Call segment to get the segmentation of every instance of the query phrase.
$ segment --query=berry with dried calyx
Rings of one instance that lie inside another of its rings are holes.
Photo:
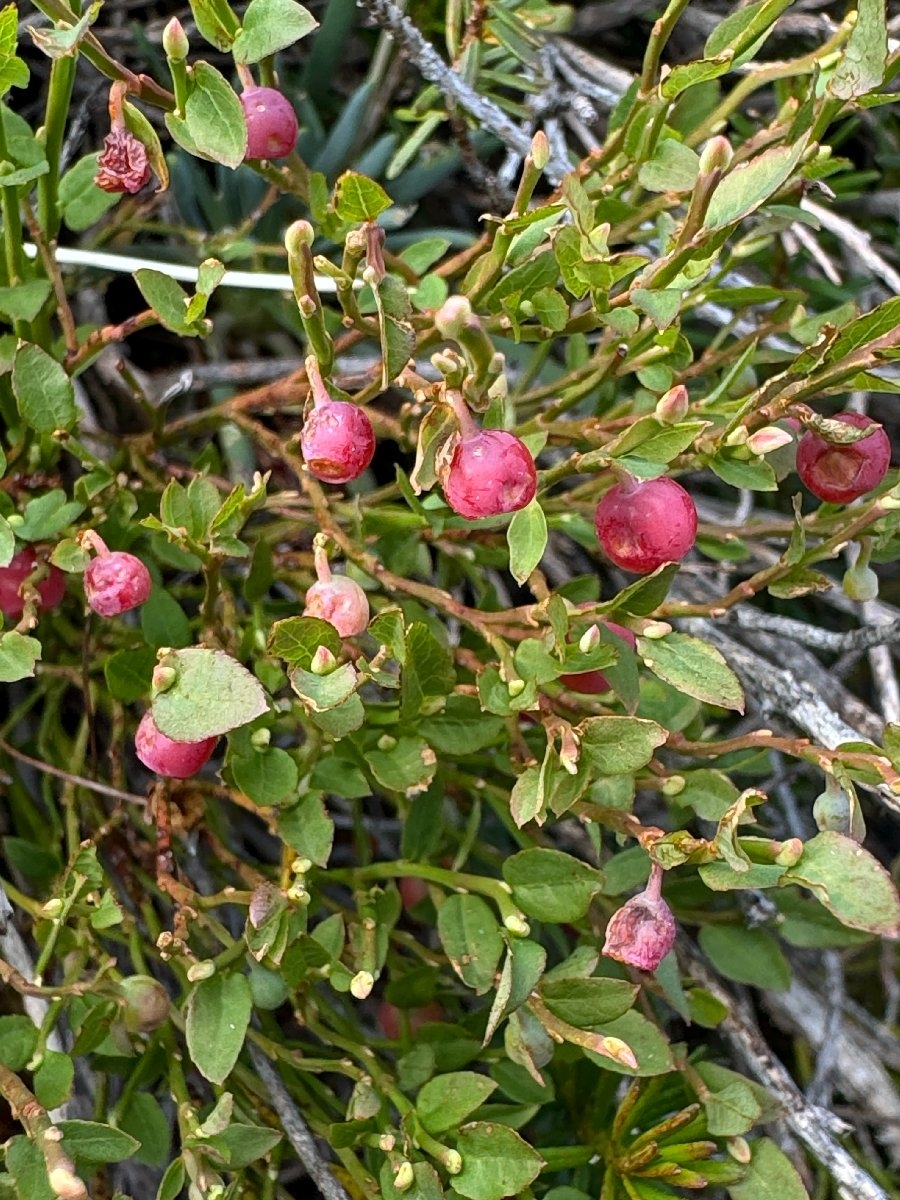
[[[648,574],[664,564],[682,559],[694,545],[697,531],[697,512],[692,499],[685,489],[673,479],[661,477],[644,481],[629,477],[611,488],[601,499],[595,512],[595,527],[603,552],[617,566],[635,574]]]
[[[269,160],[283,158],[290,154],[295,146],[299,128],[297,116],[289,100],[275,88],[258,86],[245,89],[240,97],[244,112],[248,137],[245,158],[249,160]]]
[[[20,590],[26,579],[35,572],[39,565],[39,559],[33,548],[28,547],[16,553],[6,566],[0,568],[0,610],[5,616],[17,619],[23,615],[25,602]],[[62,601],[65,592],[65,574],[51,564],[45,577],[37,582],[36,588],[41,608],[51,609],[55,607]]]
[[[169,738],[160,731],[153,720],[152,713],[148,710],[141,719],[135,735],[135,749],[138,758],[148,769],[162,776],[185,779],[197,773],[209,759],[218,740],[215,736],[195,742],[180,742]]]
[[[840,444],[828,441],[810,428],[800,440],[797,450],[796,469],[803,483],[820,500],[835,503],[849,503],[875,488],[883,479],[890,465],[891,447],[889,438],[883,427],[864,414],[853,412],[842,412],[833,419],[860,429],[871,428],[871,433],[856,442]]]
[[[97,556],[88,563],[84,575],[84,584],[86,599],[91,609],[103,617],[113,617],[142,605],[149,597],[152,587],[152,579],[146,565],[133,554],[122,551],[110,551],[101,537],[89,529],[79,537],[81,544],[96,551]]]
[[[559,676],[559,682],[568,689],[586,695],[595,695],[604,693],[610,690],[611,685],[603,671],[593,669],[577,673],[566,673]],[[606,630],[625,643],[633,650],[636,646],[636,637],[632,630],[611,621],[603,621]],[[589,603],[580,607],[590,607]]]
[[[364,632],[368,625],[370,612],[368,600],[361,586],[345,576],[333,576],[324,548],[321,544],[317,544],[314,553],[317,581],[307,591],[304,615],[329,621],[343,638],[351,637]]]
[[[602,955],[645,971],[655,971],[663,959],[673,947],[677,932],[676,922],[669,906],[661,896],[663,869],[654,862],[646,889],[632,898],[614,914],[608,923]]]
[[[460,433],[449,464],[442,474],[442,486],[447,503],[459,515],[471,521],[511,513],[528,505],[535,496],[537,488],[537,473],[532,455],[522,441],[510,432],[494,429],[480,430],[459,393],[447,393],[460,424]]]
[[[300,437],[300,445],[306,465],[311,474],[324,482],[342,484],[358,478],[369,465],[374,455],[376,442],[371,420],[363,408],[353,403],[333,399],[326,390],[316,359],[310,355],[306,364],[314,405],[313,410],[306,419]]]

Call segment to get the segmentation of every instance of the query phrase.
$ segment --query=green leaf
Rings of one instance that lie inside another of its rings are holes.
[[[438,911],[437,927],[441,942],[454,970],[468,987],[472,988],[479,996],[493,988],[495,972],[505,945],[491,907],[481,897],[470,894],[453,894],[447,898]]]
[[[341,638],[330,622],[315,617],[294,617],[275,622],[270,629],[267,644],[267,652],[286,661],[288,665],[308,671],[314,655],[319,647],[323,646],[337,657],[341,650]]]
[[[32,542],[55,537],[82,513],[84,507],[77,502],[67,502],[65,492],[60,488],[55,488],[28,501],[23,512],[21,521],[16,530],[18,538]]]
[[[319,714],[338,708],[353,696],[360,682],[358,673],[352,663],[344,663],[325,676],[297,668],[290,672],[290,680],[292,688],[301,699],[308,711]]]
[[[652,192],[684,192],[692,189],[699,173],[699,155],[675,137],[662,138],[658,143],[652,158],[641,165],[637,179],[643,187]]]
[[[295,796],[299,780],[299,772],[296,762],[286,750],[274,746],[248,754],[234,757],[229,765],[236,784],[254,803],[263,806],[275,806],[283,804]]]
[[[76,232],[81,232],[91,227],[111,208],[115,206],[121,198],[119,194],[109,193],[98,187],[94,181],[99,169],[99,152],[94,152],[78,160],[62,177],[59,184],[58,196],[64,222],[69,229]]]
[[[5,95],[11,87],[25,87],[29,79],[29,71],[25,63],[16,56],[18,37],[18,14],[16,5],[12,3],[0,10],[0,96]]]
[[[34,42],[43,53],[53,60],[73,55],[89,30],[91,24],[95,22],[102,6],[101,0],[96,0],[74,24],[60,21],[49,28],[39,28],[29,27],[29,32]]]
[[[0,515],[0,567],[6,567],[14,556],[15,550],[15,536],[6,518]],[[0,467],[5,468],[5,464],[0,463]]]
[[[217,1084],[223,1083],[235,1065],[243,1045],[251,1014],[251,991],[248,979],[242,974],[225,975],[217,973],[198,984],[188,1000],[185,1028],[187,1046],[191,1061],[206,1079]]]
[[[713,57],[704,58],[681,64],[675,65],[662,80],[660,86],[660,95],[667,100],[673,100],[692,87],[714,80],[727,73],[732,68],[733,54],[730,50]]]
[[[187,294],[177,281],[165,274],[148,268],[136,270],[134,277],[141,294],[164,328],[181,336],[199,336],[206,330],[198,324],[187,320],[187,308],[189,301]]]
[[[325,867],[330,857],[334,838],[334,823],[328,813],[321,795],[311,790],[298,803],[290,808],[281,810],[278,815],[278,834],[298,855],[310,859],[316,866]]]
[[[229,1171],[236,1171],[265,1156],[276,1146],[283,1136],[278,1130],[260,1126],[234,1123],[230,1125],[220,1133],[208,1137],[204,1143],[223,1155]]]
[[[674,632],[657,639],[638,637],[637,649],[646,666],[656,675],[683,694],[708,703],[744,712],[743,690],[737,676],[717,649],[700,639],[684,634]]]
[[[233,43],[232,51],[235,62],[241,64],[256,63],[297,42],[317,28],[318,23],[309,11],[294,0],[251,0],[243,17],[242,26]]]
[[[147,696],[150,691],[152,675],[157,660],[154,649],[149,646],[142,646],[137,648],[115,651],[104,661],[104,672],[107,688],[113,698],[126,703],[133,703]]]
[[[588,1029],[617,1019],[631,1008],[639,992],[639,987],[626,981],[608,977],[591,977],[587,978],[559,978],[544,981],[541,987],[541,995],[548,1009],[559,1019],[579,1028]]]
[[[148,645],[158,649],[167,646],[184,647],[189,645],[192,640],[190,623],[184,611],[172,595],[161,585],[155,585],[147,602],[140,609],[140,623],[143,636]]]
[[[14,1200],[20,1200],[24,1196],[30,1200],[58,1200],[58,1191],[50,1187],[46,1165],[39,1147],[25,1136],[15,1136],[7,1144],[5,1156],[5,1166],[15,1182]]]
[[[207,63],[199,61],[190,70],[190,88],[183,120],[173,114],[166,114],[166,124],[174,139],[188,151],[225,166],[235,168],[243,162],[247,146],[247,129],[241,101],[220,72]]]
[[[723,924],[703,926],[699,936],[701,947],[716,969],[728,978],[737,982],[778,991],[786,990],[790,986],[791,978],[790,966],[776,939],[763,930]]]
[[[12,375],[12,385],[20,414],[25,423],[37,433],[50,434],[57,430],[70,430],[76,425],[78,416],[72,383],[59,362],[38,346],[27,343],[20,345],[15,357]]]
[[[168,689],[154,696],[152,704],[153,718],[160,731],[174,740],[191,742],[218,736],[248,723],[267,711],[268,706],[264,690],[256,678],[243,666],[223,651],[194,647],[172,651],[160,660],[160,666],[174,671],[174,681]]]
[[[470,1200],[501,1200],[505,1197],[520,1195],[538,1175],[544,1165],[544,1159],[515,1132],[501,1125],[474,1122],[460,1128],[457,1147],[463,1161],[463,1170],[453,1178],[453,1188],[460,1195]]]
[[[459,1071],[439,1076],[429,1081],[422,1087],[416,1102],[416,1109],[421,1122],[429,1133],[436,1134],[454,1128],[484,1103],[497,1087],[495,1082],[483,1075],[466,1071]]]
[[[537,919],[560,923],[580,920],[585,914],[595,893],[601,889],[602,877],[596,869],[563,852],[543,847],[534,847],[520,852],[506,859],[503,865],[503,875],[506,882],[513,890],[513,898],[526,914]]]
[[[631,298],[635,307],[649,316],[658,330],[663,331],[671,325],[678,315],[682,300],[682,291],[677,288],[668,288],[657,290],[651,290],[641,287],[632,289]]]
[[[655,749],[665,743],[668,733],[654,721],[636,717],[614,716],[603,716],[584,720],[578,728],[581,740],[581,753],[588,758],[593,768],[602,776],[607,776],[631,773],[647,765],[653,755]]]
[[[334,189],[333,204],[336,214],[342,221],[353,222],[373,221],[393,204],[390,197],[379,184],[363,175],[348,170],[338,180]]]
[[[378,317],[382,362],[382,388],[386,389],[400,373],[414,355],[416,344],[416,332],[411,322],[412,308],[406,285],[398,276],[386,275],[377,284],[373,291]]]
[[[407,631],[404,664],[401,674],[401,715],[404,720],[409,720],[419,715],[430,700],[449,695],[455,684],[455,675],[452,652],[435,636],[424,622],[413,622]]]
[[[856,21],[852,28],[840,60],[828,84],[828,89],[833,95],[845,100],[861,96],[878,88],[884,79],[888,52],[888,39],[886,23],[886,6],[884,0],[858,0]]]
[[[752,1157],[746,1173],[741,1181],[730,1185],[728,1190],[732,1200],[809,1200],[809,1196],[795,1167],[774,1142],[766,1137],[752,1143]]]
[[[706,1116],[708,1132],[716,1136],[729,1137],[742,1135],[750,1130],[760,1117],[762,1110],[750,1085],[735,1080],[720,1091],[713,1092],[702,1100]]]
[[[472,696],[449,695],[444,711],[429,718],[421,731],[431,746],[440,753],[451,756],[466,756],[474,754],[493,744],[502,734],[504,727],[502,719],[482,712],[477,700]]]
[[[704,48],[704,56],[712,57],[729,50],[734,56],[733,68],[737,68],[758,51],[775,21],[788,6],[792,0],[757,0],[757,2],[729,14],[718,23],[709,37]]]
[[[754,159],[738,164],[723,178],[714,191],[704,219],[704,228],[708,231],[720,229],[736,223],[749,215],[762,205],[785,184],[798,165],[806,149],[806,138],[802,138],[792,145],[775,147],[765,151]]]
[[[0,683],[10,683],[34,676],[36,664],[41,659],[42,651],[40,642],[29,636],[11,630],[0,634]]]
[[[30,1018],[23,1015],[13,1014],[0,1017],[0,1063],[15,1072],[23,1070],[33,1054],[37,1044],[37,1030]]]
[[[381,1200],[443,1200],[444,1193],[436,1170],[428,1163],[421,1161],[413,1163],[413,1183],[407,1188],[399,1191],[393,1184],[394,1169],[389,1161],[385,1159],[380,1174]]]
[[[629,1046],[638,1062],[637,1069],[628,1067],[614,1059],[602,1056],[591,1050],[584,1051],[587,1057],[602,1069],[621,1074],[641,1077],[665,1074],[673,1069],[674,1064],[670,1046],[664,1035],[656,1025],[633,1008],[615,1021],[603,1024],[599,1031],[603,1036],[618,1038]]]
[[[515,512],[507,529],[507,537],[510,559],[510,572],[519,584],[523,584],[540,562],[546,548],[548,535],[547,522],[543,509],[537,499],[533,499],[529,504]]]
[[[229,51],[239,29],[239,21],[225,0],[190,0],[190,5],[198,31],[204,39],[220,51]]]
[[[98,1164],[120,1162],[132,1156],[140,1147],[140,1141],[123,1131],[98,1122],[74,1119],[58,1121],[57,1125],[63,1136],[65,1151],[76,1159]]]
[[[826,830],[807,842],[799,862],[785,873],[785,882],[794,882],[811,890],[816,897],[843,925],[887,937],[897,937],[900,932],[900,899],[891,877],[872,855],[846,835]]]
[[[132,1091],[119,1118],[119,1127],[139,1140],[140,1148],[135,1155],[136,1161],[163,1169],[170,1160],[171,1136],[169,1122],[158,1099],[148,1092]]]
[[[48,280],[36,279],[22,282],[13,287],[0,287],[0,314],[14,320],[31,321],[39,312],[51,291],[51,285]]]

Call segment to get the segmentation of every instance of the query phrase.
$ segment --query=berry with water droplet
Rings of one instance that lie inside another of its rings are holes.
[[[820,500],[835,503],[849,503],[875,488],[883,479],[890,465],[891,447],[889,438],[883,427],[864,414],[853,412],[842,412],[833,419],[860,429],[871,427],[872,431],[868,436],[850,444],[839,444],[828,441],[810,428],[800,440],[797,450],[796,465],[797,472],[806,487]]]
[[[697,513],[692,498],[679,483],[667,476],[643,481],[630,478],[613,486],[601,499],[595,512],[595,527],[603,552],[617,566],[635,574],[648,574],[664,564],[682,559],[694,545],[697,531]]]
[[[153,720],[152,713],[148,710],[141,719],[135,735],[135,750],[138,758],[148,769],[162,776],[184,779],[194,775],[203,767],[210,757],[218,739],[214,736],[195,742],[180,742],[169,738],[160,731]]]
[[[285,157],[291,153],[295,146],[299,128],[296,114],[289,100],[276,89],[262,86],[248,88],[242,92],[240,98],[244,111],[248,137],[245,158],[249,160],[276,159]]]

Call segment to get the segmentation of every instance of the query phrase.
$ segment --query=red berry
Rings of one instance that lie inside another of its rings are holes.
[[[152,581],[149,571],[142,561],[130,553],[121,551],[113,551],[100,554],[89,562],[84,572],[84,583],[86,598],[91,609],[103,617],[112,617],[137,607],[146,602],[152,589]]]
[[[611,684],[601,670],[589,670],[578,673],[567,673],[559,676],[559,682],[569,689],[582,694],[594,695],[604,693],[610,690]],[[632,630],[610,621],[602,621],[608,631],[629,645],[632,650],[636,647],[636,637]]]
[[[247,125],[248,141],[245,158],[251,160],[284,158],[294,150],[298,132],[298,120],[292,105],[284,95],[275,89],[267,87],[253,87],[243,91],[240,97]]]
[[[502,430],[482,430],[460,436],[443,480],[443,490],[448,504],[460,516],[472,520],[513,512],[528,505],[536,494],[537,476],[533,458],[524,443],[514,435]]]
[[[846,412],[835,415],[834,419],[861,429],[872,427],[872,433],[860,440],[850,444],[837,444],[829,442],[812,430],[808,430],[800,440],[797,452],[796,470],[806,487],[820,500],[836,503],[847,503],[872,490],[882,481],[890,465],[891,451],[890,440],[884,429],[870,418],[860,413]]]
[[[691,497],[679,483],[666,477],[643,481],[634,480],[614,485],[599,502],[595,516],[595,528],[603,551],[614,564],[625,570],[639,574],[651,573],[664,563],[680,560],[693,546],[697,530],[697,512]]]
[[[329,579],[316,582],[307,591],[304,615],[323,619],[333,625],[342,638],[351,637],[364,632],[367,627],[370,613],[368,600],[364,591],[356,582],[344,576],[334,576]]]
[[[29,547],[18,552],[5,567],[0,568],[0,612],[9,617],[17,619],[22,616],[24,609],[24,600],[20,593],[20,589],[26,578],[34,572],[38,565],[38,558],[34,550]],[[36,585],[41,606],[48,609],[56,607],[64,597],[66,585],[65,575],[56,567],[50,564],[49,573]]]
[[[318,402],[305,421],[300,439],[302,453],[311,474],[323,481],[336,484],[345,483],[357,478],[371,462],[375,449],[375,436],[369,416],[360,406],[344,401],[329,400]]]
[[[404,876],[397,879],[397,884],[404,910],[408,911],[427,898],[429,894],[429,888],[426,881],[418,877]]]
[[[209,760],[218,739],[213,737],[196,742],[181,742],[170,739],[160,732],[153,719],[151,711],[146,711],[139,724],[135,736],[135,748],[138,759],[150,770],[162,776],[184,779],[194,775]]]

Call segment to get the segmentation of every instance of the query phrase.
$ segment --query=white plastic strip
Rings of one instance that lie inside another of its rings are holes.
[[[198,268],[191,265],[179,264],[105,252],[68,247],[56,247],[54,254],[56,261],[64,265],[77,265],[95,269],[129,274],[141,269],[153,269],[181,282],[196,283],[198,278]],[[219,286],[285,292],[292,292],[292,283],[288,274],[226,270]],[[336,281],[327,276],[315,275],[316,287],[320,293],[336,293]],[[31,243],[26,243],[24,248],[27,256],[31,258],[37,257],[37,247]]]

